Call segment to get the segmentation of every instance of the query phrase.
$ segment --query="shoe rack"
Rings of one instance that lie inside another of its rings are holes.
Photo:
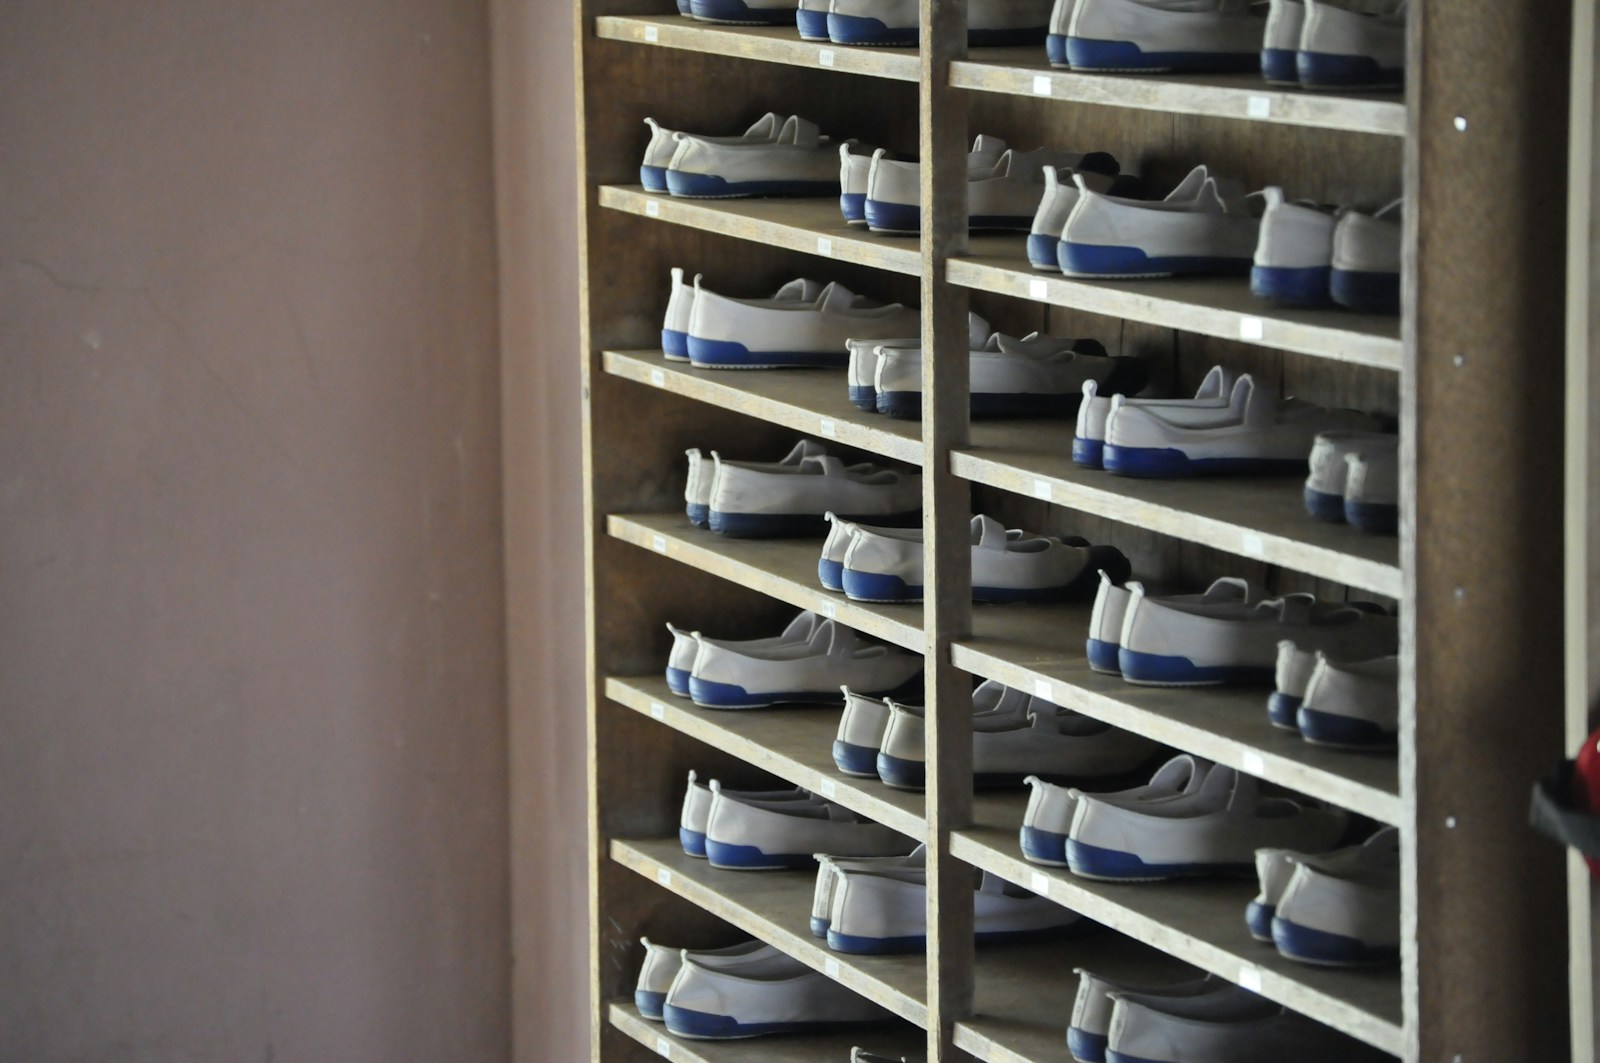
[[[1428,0],[1412,4],[1410,82],[1406,95],[1280,92],[1249,76],[1091,76],[1050,69],[1040,48],[966,50],[963,3],[924,0],[920,50],[854,48],[802,42],[793,29],[713,27],[677,16],[668,0],[579,0],[578,15],[590,768],[592,1019],[597,1060],[847,1060],[849,1046],[995,1063],[1063,1061],[1077,966],[1135,981],[1186,965],[1216,973],[1405,1060],[1554,1058],[1565,1046],[1561,859],[1524,829],[1527,786],[1560,747],[1561,612],[1546,592],[1560,581],[1561,464],[1561,248],[1568,27],[1531,4]],[[1398,970],[1344,971],[1297,965],[1249,938],[1242,919],[1253,881],[1111,886],[1025,863],[1016,840],[1026,795],[970,793],[970,699],[973,676],[998,680],[1403,831],[1404,959]],[[1268,724],[1264,689],[1152,690],[1090,672],[1082,654],[1089,606],[974,607],[969,600],[967,516],[981,510],[1033,531],[1078,534],[1122,548],[1140,576],[1171,586],[1242,574],[1273,589],[1389,602],[1403,617],[1402,742],[1398,757],[1322,751]],[[965,149],[980,131],[1018,146],[1109,151],[1161,191],[1194,165],[1325,202],[1375,205],[1407,193],[1405,311],[1400,318],[1275,309],[1253,298],[1242,278],[1085,282],[1030,270],[1021,237],[968,237],[962,205]],[[1146,360],[1154,385],[1182,395],[1217,361],[1269,380],[1286,394],[1390,414],[1402,427],[1404,495],[1398,540],[1311,520],[1293,480],[1130,481],[1072,465],[1070,422],[968,422],[965,340],[969,306],[1004,331],[1089,336]],[[812,874],[721,872],[682,855],[675,830],[688,769],[740,786],[786,779],[929,844],[929,953],[858,958],[832,953],[807,931]],[[665,622],[735,636],[775,629],[801,607],[927,656],[929,790],[911,795],[837,773],[829,756],[837,709],[708,712],[667,692]],[[733,541],[690,526],[681,512],[685,447],[740,457],[778,456],[803,434],[851,454],[922,468],[930,584],[923,606],[860,605],[821,590],[814,573],[820,541]],[[658,338],[673,265],[705,274],[708,288],[748,298],[801,274],[924,307],[925,419],[908,423],[854,410],[840,372],[703,372],[662,360]],[[923,159],[924,227],[920,239],[881,237],[845,226],[834,199],[691,201],[643,192],[636,176],[650,115],[674,130],[733,131],[768,109],[806,115],[825,131]],[[755,935],[893,1011],[900,1025],[869,1035],[720,1043],[680,1041],[632,1010],[640,938],[705,948]],[[1072,941],[973,950],[969,868],[985,868],[1087,915],[1105,929]]]

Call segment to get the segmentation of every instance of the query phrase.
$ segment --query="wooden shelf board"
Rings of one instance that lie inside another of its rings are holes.
[[[1397,538],[1364,534],[1353,527],[1314,520],[1303,509],[1303,478],[1214,477],[1184,480],[1147,480],[1116,476],[1076,465],[1071,459],[1072,424],[980,421],[972,424],[973,447],[951,454],[951,471],[963,478],[1054,503],[1396,598],[1402,594]]]
[[[758,767],[922,842],[928,834],[922,793],[895,790],[874,779],[855,778],[838,771],[832,759],[832,747],[842,710],[836,706],[786,706],[763,710],[713,710],[696,707],[690,700],[673,695],[662,676],[606,678],[605,696]]]
[[[836,197],[706,200],[676,198],[666,193],[647,192],[640,186],[606,186],[599,188],[600,206],[750,241],[918,277],[921,271],[918,241],[914,239],[872,235],[846,225]]]
[[[1256,888],[1252,880],[1207,880],[1179,883],[1108,884],[1075,878],[1067,870],[1038,867],[1021,859],[1016,836],[1022,807],[1019,802],[1015,819],[1002,824],[984,823],[952,835],[953,856],[1018,883],[1170,955],[1257,991],[1277,1002],[1396,1055],[1402,1050],[1401,985],[1399,970],[1357,971],[1313,967],[1286,959],[1272,948],[1249,937],[1243,913]]]
[[[608,373],[791,428],[817,438],[823,438],[914,465],[922,464],[923,452],[919,422],[900,420],[861,411],[850,404],[843,372],[800,369],[738,372],[696,369],[686,363],[666,361],[660,351],[604,351],[603,366]]]
[[[676,839],[611,840],[610,858],[852,989],[919,1027],[926,1028],[926,965],[924,955],[850,956],[833,952],[808,930],[816,876],[810,871],[765,872],[718,870],[703,860],[687,857]]]
[[[766,1063],[846,1063],[854,1046],[896,1058],[920,1055],[926,1048],[926,1035],[921,1031],[902,1024],[879,1028],[799,1035],[762,1037],[759,1041],[759,1057]],[[664,1024],[644,1019],[631,1002],[613,1001],[607,1007],[608,1022],[619,1030],[664,1058],[681,1063],[748,1063],[752,1055],[752,1042],[748,1040],[715,1041],[679,1038],[666,1030]]]
[[[1275,308],[1251,295],[1247,280],[1237,277],[1191,277],[1139,280],[1088,281],[1044,273],[1029,267],[1022,236],[975,236],[969,241],[970,255],[948,260],[947,280],[962,286],[1202,334],[1399,372],[1402,353],[1398,317],[1360,315],[1337,310],[1291,310]]]
[[[755,60],[912,82],[919,79],[920,59],[916,49],[891,49],[845,46],[801,40],[795,27],[727,27],[693,21],[680,15],[635,17],[603,16],[595,18],[595,34],[601,38]]]
[[[1041,49],[972,49],[967,60],[951,64],[951,84],[958,88],[995,93],[1053,98],[1073,102],[1370,133],[1400,137],[1405,133],[1406,110],[1402,93],[1384,93],[1349,96],[1281,89],[1268,86],[1258,74],[1138,76],[1087,73],[1053,69]]]
[[[973,637],[952,645],[952,663],[964,670],[1029,691],[1112,724],[1392,825],[1401,826],[1405,814],[1398,790],[1398,767],[1395,755],[1356,754],[1318,747],[1270,724],[1265,710],[1269,691],[1262,687],[1161,688],[1130,685],[1117,676],[1092,672],[1083,651],[1090,609],[1079,605],[1064,621],[1050,627],[998,608],[973,611]]]
[[[919,653],[926,653],[921,604],[879,605],[850,602],[844,596],[823,590],[816,575],[822,540],[734,539],[692,526],[683,514],[611,514],[607,519],[607,532],[612,536],[746,586],[800,608],[814,611],[862,632]]]

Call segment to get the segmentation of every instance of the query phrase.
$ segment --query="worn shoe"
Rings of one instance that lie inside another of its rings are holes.
[[[686,345],[692,364],[699,368],[753,369],[757,368],[846,367],[849,358],[845,340],[898,336],[919,331],[920,315],[916,309],[898,304],[867,304],[841,285],[831,282],[810,302],[776,302],[769,300],[742,300],[719,295],[703,287],[697,276]]]
[[[1399,963],[1400,921],[1400,858],[1398,829],[1388,827],[1358,846],[1323,855],[1290,854],[1288,861],[1293,869],[1277,903],[1271,923],[1271,940],[1285,957],[1320,966],[1387,966]]]
[[[1273,726],[1292,731],[1297,730],[1296,715],[1317,660],[1316,651],[1301,651],[1290,638],[1278,642],[1278,654],[1274,668],[1274,691],[1268,701],[1268,717]]]
[[[1346,456],[1347,470],[1344,500],[1344,515],[1347,522],[1367,533],[1396,535],[1399,518],[1399,455],[1397,448],[1364,450]]]
[[[684,799],[680,812],[680,842],[687,856],[706,858],[706,830],[712,803],[712,791],[708,786],[697,782],[697,773],[690,769]],[[764,802],[785,801],[820,804],[821,800],[799,787],[766,791],[728,791],[731,796]]]
[[[1103,72],[1197,72],[1254,70],[1259,65],[1265,22],[1252,12],[1249,0],[1077,0],[1068,30],[1066,54],[1073,69]]]
[[[1297,58],[1305,13],[1304,0],[1270,0],[1261,53],[1261,68],[1263,76],[1269,84],[1285,86],[1298,86]]]
[[[1323,432],[1316,437],[1308,459],[1309,472],[1304,491],[1304,500],[1308,514],[1320,520],[1341,523],[1345,521],[1345,499],[1348,480],[1348,458],[1351,454],[1397,452],[1399,437],[1390,433],[1355,431]]]
[[[1166,199],[1154,202],[1117,197],[1093,191],[1080,174],[1074,177],[1080,195],[1062,230],[1057,256],[1063,275],[1092,278],[1142,278],[1194,274],[1249,274],[1258,240],[1260,223],[1244,197],[1225,194],[1226,188],[1207,175],[1188,196],[1190,183],[1198,169]],[[1130,0],[1080,0],[1080,4],[1092,2],[1126,3]]]
[[[1398,741],[1399,696],[1398,691],[1399,667],[1398,657],[1393,655],[1338,664],[1319,653],[1317,663],[1307,684],[1305,696],[1296,713],[1295,720],[1302,737],[1314,744],[1353,750],[1393,749]]]
[[[880,46],[915,46],[918,42],[918,8],[916,0],[833,0],[828,17],[829,39],[838,44]],[[1044,40],[1051,0],[972,0],[968,9],[968,42],[971,47],[1031,45]]]
[[[1252,293],[1277,305],[1296,307],[1315,307],[1328,305],[1334,229],[1338,218],[1332,213],[1306,204],[1287,202],[1281,188],[1270,186],[1262,192],[1266,206],[1263,213],[1250,276]]]
[[[1113,157],[1103,152],[1086,154],[1075,167],[1042,167],[1043,189],[1029,232],[1026,249],[1030,265],[1040,271],[1059,272],[1058,243],[1067,219],[1078,201],[1079,189],[1074,176],[1082,176],[1087,187],[1106,194],[1116,195],[1119,165]]]
[[[824,535],[827,527],[826,514],[832,512],[849,520],[892,526],[911,525],[921,521],[921,480],[918,472],[901,472],[871,465],[845,466],[840,458],[828,455],[804,458],[795,468],[778,471],[753,469],[721,463],[718,453],[712,452],[717,465],[713,483],[709,520],[711,530],[734,537],[758,538]]]
[[[840,205],[842,215],[847,224],[860,227],[867,226],[865,202],[872,159],[875,152],[862,150],[860,145],[850,142],[839,145],[840,167]]]
[[[706,855],[712,867],[739,870],[767,870],[813,867],[815,852],[839,856],[886,856],[908,854],[915,846],[909,838],[832,802],[772,801],[736,797],[721,791],[715,779],[710,783],[713,796],[706,829]]]
[[[692,134],[680,133],[666,173],[667,189],[673,196],[689,198],[737,198],[761,196],[822,196],[839,194],[836,145],[820,133],[816,124],[797,116],[789,116],[771,142],[722,143]]]
[[[640,169],[641,184],[648,192],[669,192],[666,173],[677,147],[678,131],[667,129],[648,116],[644,121],[651,128],[651,134]],[[769,143],[774,142],[788,117],[769,112],[750,126],[743,134],[727,137],[705,137],[704,139],[726,144]]]
[[[1104,1063],[1109,1030],[1115,1003],[1115,995],[1125,993],[1166,997],[1188,997],[1220,992],[1243,992],[1214,975],[1205,975],[1170,984],[1155,986],[1136,986],[1113,981],[1077,967],[1074,972],[1079,975],[1079,986],[1067,1032],[1068,1051],[1078,1063]]]
[[[1192,399],[1164,399],[1129,397],[1124,400],[1125,405],[1150,407],[1167,419],[1182,423],[1187,419],[1205,422],[1221,411],[1227,409],[1237,375],[1219,365],[1211,368],[1203,379]],[[1113,394],[1101,394],[1097,382],[1087,381],[1084,385],[1084,397],[1079,407],[1072,452],[1074,463],[1086,468],[1102,468],[1106,426],[1113,406]]]
[[[660,1022],[667,992],[681,967],[685,954],[706,967],[731,970],[746,966],[763,964],[779,953],[769,945],[756,939],[724,948],[711,950],[689,950],[665,947],[651,942],[647,937],[640,937],[646,954],[638,976],[634,997],[636,1007],[642,1018]]]
[[[906,705],[889,698],[890,716],[883,733],[877,763],[878,775],[885,784],[897,789],[922,790],[925,784],[925,724],[923,706]],[[1026,725],[1031,712],[1053,714],[1064,710],[1046,701],[991,680],[986,680],[974,689],[973,696],[973,732],[991,729],[1002,730]]]
[[[877,778],[877,757],[882,745],[882,737],[889,721],[890,711],[885,699],[854,694],[846,687],[841,687],[845,704],[832,750],[834,762],[842,773],[857,777]]]
[[[1402,234],[1400,223],[1401,201],[1397,200],[1373,215],[1353,211],[1345,212],[1335,230],[1330,288],[1333,300],[1343,306],[1362,313],[1394,315],[1400,312],[1400,278]]]
[[[692,16],[697,20],[728,25],[791,25],[795,23],[797,0],[690,0]]]
[[[852,954],[893,954],[926,950],[926,872],[921,869],[866,871],[840,866],[836,872],[826,939],[831,950]],[[1055,934],[1085,927],[1084,917],[985,871],[980,873],[974,896],[974,934],[978,943],[996,943]]]
[[[796,19],[799,35],[802,40],[817,42],[825,42],[829,40],[827,21],[827,16],[832,0],[798,0]]]
[[[893,234],[915,234],[920,232],[920,164],[915,161],[896,160],[886,151],[880,149],[873,154],[868,174],[864,207],[869,229],[874,232]],[[975,139],[966,159],[969,181],[976,175],[992,172],[1007,148],[1005,141],[981,133]]]
[[[866,412],[879,412],[875,382],[881,349],[922,349],[920,335],[879,340],[862,339],[850,339],[845,342],[850,353],[847,374],[850,401],[856,408]],[[976,350],[986,346],[993,331],[988,321],[980,315],[969,311],[969,349]]]
[[[691,361],[688,345],[692,317],[701,275],[697,274],[692,282],[684,283],[684,270],[674,267],[672,271],[671,291],[662,331],[663,354],[666,360],[684,362]],[[751,306],[766,306],[778,309],[794,308],[806,304],[816,304],[824,287],[820,282],[804,278],[799,278],[782,285],[769,300],[741,300]],[[879,305],[866,301],[863,305]]]
[[[1172,878],[1238,874],[1252,869],[1257,848],[1288,848],[1303,852],[1323,852],[1335,844],[1345,828],[1347,815],[1340,810],[1312,807],[1284,798],[1261,798],[1255,778],[1218,765],[1208,773],[1198,792],[1188,796],[1133,804],[1116,803],[1081,793],[1066,846],[1067,865],[1075,875],[1102,881],[1154,881]]]
[[[1259,887],[1258,892],[1247,905],[1245,915],[1246,926],[1253,938],[1264,943],[1272,943],[1272,921],[1279,901],[1294,871],[1293,857],[1297,855],[1294,850],[1278,848],[1261,848],[1256,851],[1255,864]]]
[[[683,631],[668,622],[667,627],[674,639],[665,675],[669,688],[675,695],[690,697],[689,682],[703,636],[698,632]],[[811,611],[802,611],[793,618],[782,633],[776,636],[741,641],[717,639],[709,640],[739,652],[761,652],[786,645],[802,645],[808,643],[823,619]]]
[[[980,349],[969,350],[970,415],[975,418],[1072,417],[1081,402],[1083,384],[1091,380],[1107,392],[1124,393],[1140,390],[1147,376],[1142,361],[1133,357],[1109,357],[1098,340],[1066,339],[1034,333],[1019,339],[995,332]],[[880,348],[874,387],[878,412],[902,419],[921,419],[923,351],[919,348]]]
[[[1327,0],[1306,0],[1304,20],[1295,63],[1300,86],[1310,89],[1397,89],[1403,85],[1406,47],[1406,0],[1357,0],[1338,4]]]
[[[1038,865],[1067,867],[1065,847],[1080,792],[1076,787],[1052,783],[1030,775],[1023,781],[1032,788],[1018,839],[1025,859]],[[1212,766],[1210,762],[1187,754],[1180,754],[1159,767],[1147,783],[1126,790],[1097,794],[1100,799],[1116,803],[1136,803],[1163,800],[1197,792]]]
[[[662,1014],[668,1032],[689,1039],[736,1039],[783,1033],[809,1033],[889,1021],[891,1014],[824,975],[783,954],[761,964],[745,966],[736,971],[716,970],[687,957],[668,991]]]
[[[1229,683],[1272,683],[1281,640],[1292,640],[1301,650],[1320,650],[1340,659],[1364,659],[1397,651],[1398,633],[1396,620],[1339,602],[1323,603],[1310,594],[1296,594],[1255,602],[1147,598],[1141,585],[1133,583],[1119,650],[1119,664],[1125,680],[1140,685],[1193,686]]]
[[[688,474],[685,490],[686,513],[691,523],[698,527],[709,527],[711,497],[714,484],[716,465],[705,458],[696,447],[685,451],[688,458]],[[725,462],[729,465],[736,465],[761,470],[796,468],[805,458],[822,456],[826,452],[822,444],[802,438],[783,459],[773,463]]]
[[[1091,655],[1091,668],[1104,674],[1122,674],[1121,651],[1129,612],[1137,594],[1141,601],[1147,597],[1143,583],[1131,582],[1119,587],[1109,576],[1103,575],[1101,586],[1091,618],[1090,637],[1086,648]],[[1215,581],[1203,593],[1173,596],[1159,600],[1189,603],[1203,611],[1218,610],[1227,611],[1231,606],[1252,604],[1261,600],[1263,592],[1248,580],[1225,576]]]
[[[781,703],[839,704],[841,684],[864,694],[886,695],[905,690],[917,691],[923,667],[922,656],[893,646],[869,642],[852,630],[832,620],[821,620],[806,643],[784,643],[755,650],[701,638],[689,685],[694,704],[707,708],[732,709],[762,708]]]
[[[910,869],[920,872],[925,866],[925,845],[919,844],[905,856],[846,858],[821,853],[815,854],[818,866],[810,923],[812,935],[824,939],[828,932],[834,892],[843,871],[858,871],[892,873]]]

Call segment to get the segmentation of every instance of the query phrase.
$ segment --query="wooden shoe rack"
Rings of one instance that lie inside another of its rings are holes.
[[[596,1059],[845,1061],[854,1042],[891,1053],[1006,1063],[1062,1061],[1078,966],[1133,980],[1189,966],[1218,974],[1405,1060],[1554,1058],[1565,1040],[1561,857],[1524,830],[1527,784],[1561,746],[1561,607],[1535,588],[1559,586],[1561,557],[1542,536],[1561,525],[1562,150],[1566,134],[1566,26],[1534,4],[1431,0],[1412,4],[1412,80],[1406,95],[1319,95],[1270,89],[1253,76],[1090,76],[1049,69],[1041,48],[966,50],[963,4],[924,0],[920,50],[863,49],[801,42],[794,29],[723,28],[685,20],[661,0],[588,0],[578,3],[588,603],[593,1046]],[[1399,970],[1337,971],[1295,964],[1248,937],[1242,917],[1253,881],[1111,886],[1025,863],[1016,844],[1025,795],[969,791],[971,677],[992,678],[1401,830],[1405,838],[1404,959]],[[1146,690],[1089,671],[1083,656],[1088,607],[974,607],[968,599],[967,518],[979,511],[1033,531],[1078,534],[1122,548],[1141,577],[1177,587],[1243,574],[1273,589],[1388,602],[1403,616],[1403,735],[1398,757],[1322,751],[1268,725],[1264,689]],[[1030,270],[1020,237],[967,236],[962,202],[965,148],[980,131],[1023,147],[1107,150],[1161,191],[1200,161],[1255,188],[1280,184],[1291,198],[1373,205],[1408,194],[1406,312],[1400,319],[1275,309],[1254,299],[1241,278],[1089,283]],[[964,339],[969,306],[1004,331],[1089,336],[1146,361],[1156,387],[1181,395],[1219,361],[1310,400],[1383,412],[1401,424],[1406,495],[1398,540],[1312,521],[1294,480],[1136,481],[1078,469],[1070,460],[1071,423],[968,422]],[[720,872],[683,855],[675,833],[687,770],[734,785],[784,779],[929,844],[930,944],[927,956],[853,957],[833,953],[807,931],[812,874]],[[930,773],[925,796],[838,774],[829,756],[838,710],[703,711],[666,691],[667,622],[737,638],[772,632],[801,607],[927,656]],[[803,434],[853,454],[920,467],[924,475],[930,582],[923,606],[861,605],[820,589],[816,541],[733,541],[690,526],[683,515],[684,448],[775,458]],[[754,297],[797,275],[844,282],[853,292],[919,303],[929,347],[924,420],[899,422],[852,408],[841,372],[705,372],[661,358],[659,332],[674,265],[726,294]],[[672,129],[727,133],[768,110],[806,115],[826,131],[923,159],[925,230],[919,239],[882,237],[845,227],[834,200],[676,200],[638,187],[648,114]],[[753,934],[888,1008],[900,1023],[879,1033],[727,1043],[681,1041],[631,1006],[640,939],[705,948]],[[973,950],[970,868],[985,868],[1087,915],[1105,929],[1070,941]]]

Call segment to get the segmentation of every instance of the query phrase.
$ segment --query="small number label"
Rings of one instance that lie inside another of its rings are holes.
[[[1053,700],[1053,692],[1051,680],[1043,679],[1036,679],[1034,683],[1034,688],[1035,696],[1048,701]]]
[[[1241,767],[1244,772],[1251,775],[1259,776],[1264,773],[1265,765],[1263,757],[1255,751],[1246,750],[1241,757]]]
[[[819,783],[818,791],[824,798],[832,798],[835,796],[836,788],[833,780],[825,779]]]
[[[650,705],[650,715],[657,720],[664,720],[664,708],[663,704],[657,701],[652,701]]]
[[[1245,966],[1239,971],[1238,984],[1243,988],[1252,992],[1259,992],[1261,988],[1261,979],[1260,970],[1254,966]]]
[[[817,612],[825,618],[832,619],[836,617],[836,604],[830,601],[822,603]]]
[[[824,436],[832,438],[836,436],[836,424],[834,420],[825,418],[820,420],[819,425],[819,433]]]
[[[1253,95],[1248,98],[1247,105],[1247,115],[1252,118],[1268,118],[1271,113],[1271,97],[1259,95]]]
[[[1250,557],[1261,558],[1265,556],[1265,542],[1261,535],[1253,533],[1244,533],[1241,538],[1241,552]]]
[[[657,369],[652,369],[650,377],[651,384],[658,387],[665,387],[665,375],[663,370]]]
[[[837,960],[830,958],[825,961],[825,974],[830,978],[837,979],[840,973],[840,966]]]
[[[657,553],[665,554],[667,550],[667,542],[664,536],[658,535],[653,535],[651,543],[652,549]]]
[[[1035,95],[1044,96],[1048,96],[1052,95],[1052,80],[1049,76],[1041,75],[1036,75],[1033,79],[1033,91]]]
[[[1239,329],[1240,338],[1244,340],[1261,340],[1264,335],[1264,324],[1261,318],[1255,317],[1246,317],[1240,320]]]
[[[648,217],[659,217],[659,203],[653,200],[648,200],[645,205],[645,212]]]
[[[1046,298],[1048,289],[1047,284],[1043,279],[1034,279],[1030,281],[1029,294],[1031,299],[1041,300]]]
[[[824,48],[818,50],[818,59],[819,65],[826,67],[833,67],[835,56],[833,49]]]
[[[644,30],[644,40],[648,43],[656,43],[659,38],[658,26],[647,26]]]
[[[1033,483],[1033,493],[1035,497],[1046,501],[1050,501],[1052,497],[1052,486],[1047,480],[1037,479]]]
[[[664,886],[670,886],[672,881],[672,874],[670,870],[664,867],[657,869],[656,876],[658,883]]]
[[[817,254],[824,256],[831,256],[833,252],[832,242],[830,238],[822,237],[817,238]]]
[[[1042,896],[1047,894],[1049,889],[1050,879],[1048,875],[1042,872],[1036,871],[1032,873],[1031,883],[1033,892]]]
[[[656,1039],[656,1051],[662,1058],[671,1059],[671,1042],[661,1036]]]

